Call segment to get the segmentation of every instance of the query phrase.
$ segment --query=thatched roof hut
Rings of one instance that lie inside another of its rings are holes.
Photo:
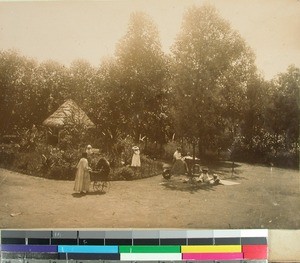
[[[50,116],[43,122],[43,125],[52,128],[61,129],[67,126],[79,125],[83,125],[86,128],[93,128],[96,126],[95,125],[89,118],[86,114],[74,101],[70,99],[65,102]]]

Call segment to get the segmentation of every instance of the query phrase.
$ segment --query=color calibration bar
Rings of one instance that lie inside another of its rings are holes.
[[[16,263],[20,260],[26,260],[26,263],[30,263],[38,261],[45,263],[58,263],[73,260],[83,263],[83,261],[122,261],[133,262],[131,261],[184,262],[196,261],[207,262],[246,262],[267,262],[268,254],[268,230],[262,229],[257,230],[251,229],[247,230],[131,230],[63,231],[36,231],[14,230],[1,230],[1,243],[0,247],[1,255],[1,263]]]

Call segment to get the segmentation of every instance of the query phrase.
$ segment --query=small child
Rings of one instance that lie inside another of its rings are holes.
[[[218,175],[214,174],[213,173],[213,177],[210,177],[208,173],[208,171],[209,171],[207,167],[203,167],[205,168],[202,168],[202,172],[198,178],[197,181],[202,183],[203,182],[209,184],[215,184],[215,185],[220,183],[220,179]]]
[[[135,147],[132,147],[133,152],[131,166],[134,167],[139,167],[141,166],[140,155],[140,151],[138,146],[133,146]]]
[[[220,184],[220,179],[218,175],[214,174],[213,175],[213,183],[216,184]]]
[[[206,167],[202,168],[202,172],[199,176],[197,181],[200,182],[202,182],[209,183],[210,179],[208,173],[208,169],[209,168]]]

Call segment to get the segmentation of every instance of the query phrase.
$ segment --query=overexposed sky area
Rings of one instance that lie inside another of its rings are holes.
[[[163,51],[168,52],[180,30],[183,15],[187,8],[205,3],[211,3],[216,7],[222,17],[229,21],[233,29],[238,31],[255,53],[257,67],[266,79],[270,79],[280,72],[285,72],[289,64],[294,64],[300,68],[300,0],[166,0],[82,1],[37,1],[7,2],[0,0],[0,50],[16,49],[23,55],[36,59],[40,62],[51,59],[67,65],[77,59],[85,59],[94,66],[99,66],[102,58],[114,55],[116,44],[126,32],[130,14],[135,11],[143,11],[151,16],[159,30]]]

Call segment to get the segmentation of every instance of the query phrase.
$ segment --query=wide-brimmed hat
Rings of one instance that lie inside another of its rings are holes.
[[[90,149],[93,147],[90,145],[88,145],[87,148]]]
[[[132,150],[139,150],[139,147],[138,146],[134,146],[133,145]]]

